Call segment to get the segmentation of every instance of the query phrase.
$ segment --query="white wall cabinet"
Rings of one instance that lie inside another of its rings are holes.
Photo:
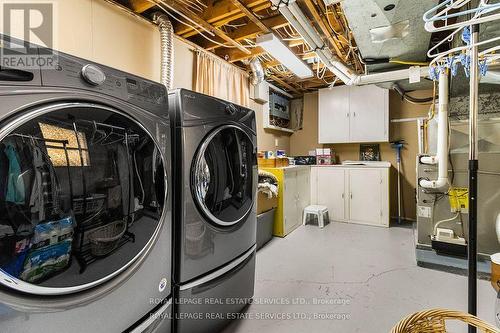
[[[330,143],[349,142],[349,120],[349,86],[342,86],[332,89],[323,89],[319,90],[319,100],[318,105],[319,109],[318,120],[318,131],[319,143]]]
[[[388,227],[390,219],[389,202],[389,167],[359,167],[331,166],[313,166],[311,169],[311,204],[327,205],[329,211],[330,219],[335,221],[365,224]]]
[[[331,89],[327,88],[319,90],[319,100],[318,129],[319,143],[347,143],[370,142],[389,142],[389,95],[387,89],[380,88],[374,85],[367,85],[365,86],[342,86]]]

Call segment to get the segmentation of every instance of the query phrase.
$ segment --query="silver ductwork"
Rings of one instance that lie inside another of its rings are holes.
[[[280,0],[270,0],[273,4],[301,36],[305,41],[332,73],[336,76],[346,85],[362,85],[373,84],[396,81],[409,78],[411,70],[407,69],[393,71],[363,75],[359,75],[351,68],[345,65],[343,61],[331,52],[329,48],[322,38],[314,28],[295,0],[290,0],[285,2]],[[428,67],[421,67],[419,70],[420,77],[428,76]]]
[[[174,48],[173,44],[174,30],[172,24],[166,14],[160,13],[154,13],[153,16],[153,22],[157,24],[160,32],[161,44],[161,83],[165,85],[168,90],[173,89],[174,67],[173,69],[174,61]]]
[[[264,81],[264,70],[261,63],[258,58],[255,58],[251,60],[249,64],[252,72],[251,81],[252,85],[256,85]]]

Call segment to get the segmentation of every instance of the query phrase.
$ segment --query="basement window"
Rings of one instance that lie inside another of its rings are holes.
[[[56,142],[47,143],[46,148],[51,161],[55,167],[63,167],[68,166],[68,160],[69,162],[69,166],[82,166],[82,161],[84,166],[90,166],[90,157],[85,133],[81,132],[78,132],[78,137],[74,130],[44,123],[38,123],[44,139],[67,141],[66,152],[62,143]],[[81,154],[80,156],[79,145],[81,150]]]

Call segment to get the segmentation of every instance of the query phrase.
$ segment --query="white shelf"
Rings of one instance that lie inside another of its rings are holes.
[[[264,128],[266,129],[270,129],[285,132],[290,133],[294,133],[294,130],[286,128],[284,128],[272,125],[265,125]]]

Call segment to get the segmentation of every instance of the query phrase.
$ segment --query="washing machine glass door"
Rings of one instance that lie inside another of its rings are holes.
[[[254,146],[248,134],[238,127],[233,125],[225,125],[211,132],[201,145],[194,162],[192,173],[192,179],[194,194],[199,207],[212,223],[222,227],[234,225],[243,220],[252,208],[255,188],[253,173],[256,162],[256,154]]]
[[[125,271],[134,261],[147,255],[160,232],[166,189],[163,161],[155,142],[147,131],[127,113],[104,106],[86,103],[62,103],[42,107],[27,112],[7,122],[0,123],[0,283],[22,292],[43,295],[67,294],[96,286]]]

